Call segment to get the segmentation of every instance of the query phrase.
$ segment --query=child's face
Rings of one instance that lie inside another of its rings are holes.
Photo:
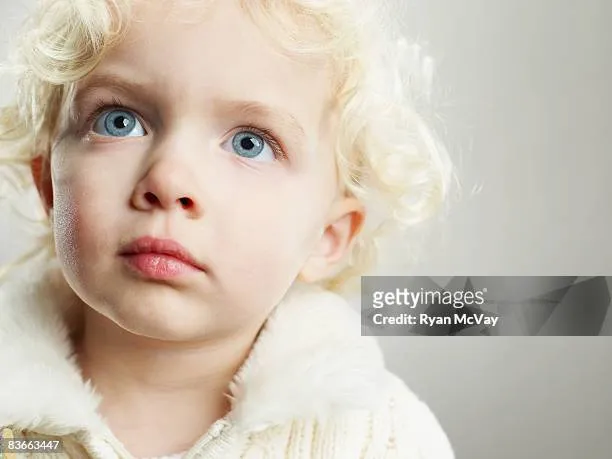
[[[341,255],[359,226],[361,212],[355,201],[337,197],[336,169],[332,152],[333,120],[325,108],[330,99],[329,75],[322,64],[309,66],[281,55],[233,1],[216,2],[205,23],[189,25],[175,21],[163,22],[167,13],[151,1],[137,10],[143,22],[135,23],[127,38],[79,85],[73,111],[81,119],[68,130],[51,154],[51,167],[57,251],[69,283],[87,304],[131,332],[161,339],[195,339],[259,325],[305,266],[314,277],[325,272],[327,260]],[[132,272],[118,253],[124,244],[146,235],[177,240],[209,269],[162,282],[147,281]],[[241,111],[236,105],[248,100],[273,107],[268,115],[257,110]],[[110,107],[88,125],[85,121],[100,101]],[[271,129],[283,151],[266,138],[261,129]],[[104,74],[120,84],[100,81]]]

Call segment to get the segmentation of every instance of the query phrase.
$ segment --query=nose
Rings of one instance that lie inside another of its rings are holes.
[[[157,162],[151,166],[144,177],[139,181],[134,190],[131,200],[132,205],[139,210],[148,211],[158,209],[171,211],[178,209],[185,213],[189,218],[197,218],[203,213],[197,189],[197,184],[187,166],[179,164],[176,160],[172,161],[166,158]]]

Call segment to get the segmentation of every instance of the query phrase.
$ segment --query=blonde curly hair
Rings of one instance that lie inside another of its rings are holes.
[[[432,75],[432,60],[422,54],[419,45],[410,45],[402,35],[395,5],[380,0],[240,0],[241,6],[271,39],[285,50],[300,55],[313,55],[327,57],[333,65],[335,104],[340,120],[335,151],[340,180],[347,190],[379,213],[378,221],[369,213],[364,230],[358,235],[345,268],[324,283],[327,288],[338,289],[348,280],[369,270],[377,259],[379,240],[391,228],[410,230],[441,212],[456,178],[448,155],[418,108],[428,106]],[[40,0],[38,7],[25,23],[9,59],[0,69],[16,76],[17,94],[14,103],[0,109],[0,170],[7,181],[20,191],[33,185],[30,167],[32,159],[39,154],[49,154],[57,130],[71,101],[76,84],[96,67],[107,51],[121,41],[130,23],[135,0]],[[46,215],[41,222],[45,230],[35,249],[5,267],[4,272],[43,252],[50,258],[56,257],[52,223]],[[209,0],[181,0],[181,6],[200,7]]]

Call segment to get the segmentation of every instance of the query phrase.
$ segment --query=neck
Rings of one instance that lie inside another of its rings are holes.
[[[187,449],[204,433],[213,422],[228,413],[230,407],[227,393],[230,382],[249,352],[258,330],[208,341],[186,342],[164,341],[136,335],[123,329],[109,319],[86,307],[84,314],[84,324],[82,337],[77,347],[77,358],[85,379],[90,379],[102,399],[99,413],[106,419],[115,436],[134,454],[147,456],[174,453]],[[140,439],[147,438],[146,443]]]

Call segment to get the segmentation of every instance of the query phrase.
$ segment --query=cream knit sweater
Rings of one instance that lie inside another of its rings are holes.
[[[373,337],[362,337],[359,317],[341,297],[320,289],[298,284],[291,289],[266,322],[249,356],[227,389],[232,405],[229,414],[218,421],[181,457],[185,459],[206,458],[286,458],[291,459],[352,458],[453,459],[453,453],[447,438],[431,411],[396,377],[385,369],[380,349]],[[0,427],[7,427],[4,434],[18,438],[58,438],[63,441],[64,457],[135,459],[115,437],[97,411],[100,397],[90,383],[83,381],[73,359],[68,333],[72,330],[82,304],[69,288],[54,264],[26,273],[23,283],[16,280],[0,288],[0,361],[3,365],[0,380]]]

